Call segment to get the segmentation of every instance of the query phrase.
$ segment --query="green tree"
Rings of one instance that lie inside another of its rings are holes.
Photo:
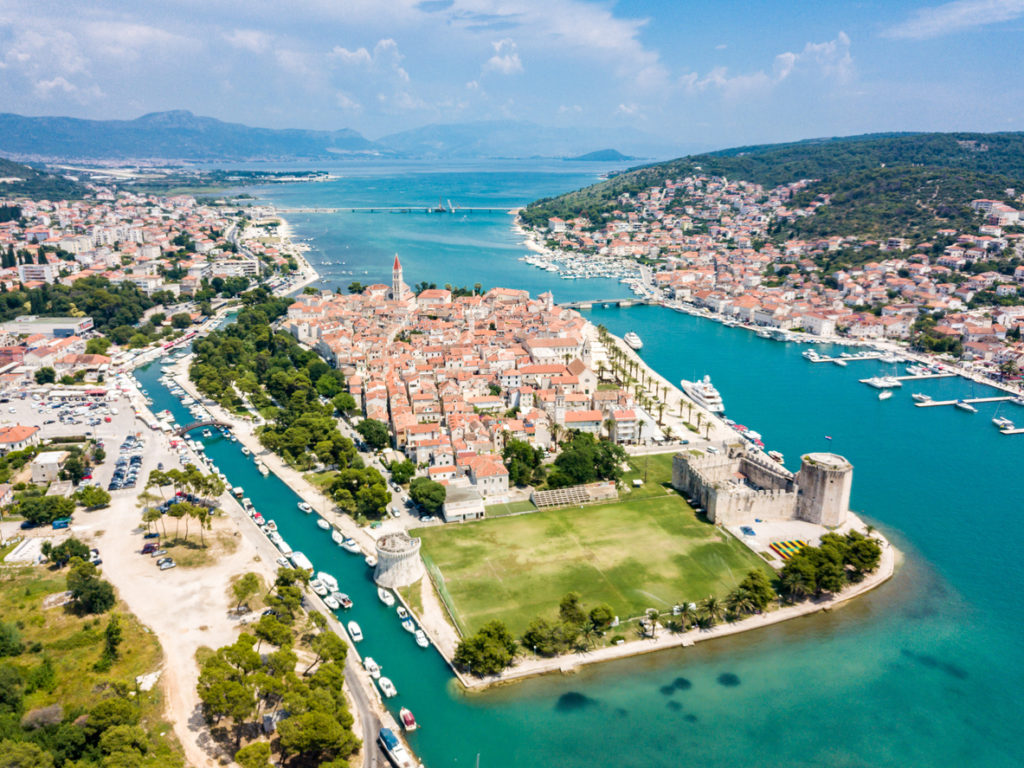
[[[114,605],[116,599],[113,588],[110,584],[98,577],[96,568],[93,564],[76,557],[70,561],[71,568],[67,578],[67,584],[76,608],[83,613],[103,613]]]
[[[358,407],[354,398],[349,392],[341,392],[332,397],[332,404],[339,413],[347,414],[354,413]]]
[[[58,519],[71,516],[76,505],[72,499],[59,496],[46,496],[44,497],[30,497],[22,499],[15,507],[16,511],[31,523],[38,525],[48,524]]]
[[[410,497],[428,514],[437,514],[442,508],[446,498],[446,488],[442,484],[424,477],[419,477],[411,481],[409,488]]]
[[[55,383],[56,379],[56,371],[51,367],[47,366],[39,368],[35,371],[34,376],[36,383],[42,385]]]
[[[115,612],[110,615],[107,626],[104,633],[104,654],[107,659],[114,660],[118,658],[119,648],[123,640],[123,632],[119,615]]]
[[[399,462],[392,462],[390,469],[394,482],[403,485],[411,480],[416,470],[416,466],[411,460],[404,460]]]
[[[172,316],[171,321],[172,328],[183,329],[190,327],[193,322],[191,316],[187,313],[181,312],[183,313],[178,313]]]
[[[88,485],[76,491],[73,498],[86,509],[95,509],[107,507],[111,500],[111,494],[101,487]]]
[[[111,346],[111,342],[109,339],[102,337],[98,337],[87,340],[85,350],[86,354],[96,354],[105,355]]]
[[[561,599],[559,607],[559,615],[562,621],[577,627],[580,627],[587,623],[587,615],[582,606],[580,593],[574,592],[569,592]]]
[[[384,423],[374,419],[363,419],[356,427],[356,431],[361,435],[366,443],[374,450],[380,450],[386,447],[390,444],[390,438],[388,428]]]
[[[335,632],[319,632],[310,642],[310,648],[316,655],[311,664],[302,673],[307,676],[313,668],[322,660],[339,661],[344,661],[347,654],[347,645]]]
[[[499,620],[493,620],[485,624],[477,633],[463,639],[457,646],[453,661],[456,666],[477,676],[496,674],[512,664],[517,647],[515,640],[504,623]]]
[[[24,649],[20,631],[16,623],[0,621],[0,657],[9,656],[15,656],[21,654]],[[1,685],[4,681],[0,680]]]
[[[248,745],[237,751],[234,756],[234,760],[243,768],[272,768],[270,761],[271,753],[271,749],[269,744],[265,742],[257,742]]]
[[[85,560],[89,558],[90,551],[87,545],[73,536],[55,546],[49,541],[44,542],[41,548],[42,554],[55,564],[62,567],[75,557]]]
[[[0,744],[0,768],[53,768],[54,764],[53,756],[36,744],[25,741],[15,741],[5,738]]]
[[[592,626],[599,632],[605,632],[610,628],[615,616],[612,607],[605,603],[601,603],[593,607],[589,613],[589,619]]]
[[[236,600],[236,611],[241,609],[241,606],[250,598],[257,594],[261,588],[261,582],[258,574],[251,572],[247,572],[232,585],[232,590]]]

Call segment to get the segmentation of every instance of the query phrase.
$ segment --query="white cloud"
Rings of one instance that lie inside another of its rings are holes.
[[[883,36],[899,39],[925,39],[937,37],[981,26],[1012,20],[1024,15],[1024,0],[957,0],[940,5],[917,10],[911,17],[883,32]]]
[[[616,110],[616,114],[620,114],[628,116],[637,116],[640,112],[640,107],[633,103],[625,104],[627,103],[620,103]]]
[[[850,51],[851,39],[841,30],[834,40],[818,43],[808,42],[800,52],[783,52],[776,56],[770,71],[760,70],[749,73],[731,75],[726,67],[714,68],[702,77],[696,73],[688,73],[679,78],[680,87],[692,94],[701,93],[711,89],[717,89],[730,99],[752,94],[766,92],[785,81],[798,72],[803,72],[822,78],[845,82],[853,76],[853,61]]]
[[[239,49],[254,53],[263,53],[270,49],[272,41],[272,37],[268,34],[259,30],[251,29],[236,29],[224,35],[224,39],[232,46]]]
[[[579,104],[567,105],[563,104],[559,106],[558,111],[559,114],[578,114],[582,112],[582,108]]]
[[[351,51],[341,46],[335,46],[328,56],[346,67],[360,67],[387,74],[393,74],[405,83],[410,81],[407,71],[400,65],[404,57],[401,53],[395,40],[390,38],[378,40],[371,53],[365,46]]]
[[[101,56],[130,61],[138,61],[143,55],[150,56],[170,50],[181,53],[193,47],[195,41],[155,26],[137,23],[105,21],[84,24],[84,34],[94,51]]]
[[[362,105],[343,91],[337,91],[335,94],[335,101],[338,107],[346,111],[353,112],[360,112],[362,109]]]
[[[517,45],[513,40],[506,38],[492,43],[495,53],[484,65],[485,71],[494,71],[505,75],[509,75],[523,72],[523,66],[517,50]]]

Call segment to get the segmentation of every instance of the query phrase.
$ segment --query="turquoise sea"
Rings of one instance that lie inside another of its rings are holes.
[[[885,403],[856,379],[893,369],[875,362],[854,362],[846,368],[809,364],[799,356],[802,349],[657,307],[594,309],[589,316],[618,334],[635,329],[644,339],[643,358],[672,381],[709,372],[723,395],[729,415],[755,429],[796,468],[801,451],[831,449],[848,457],[855,465],[853,506],[881,528],[907,556],[893,581],[840,610],[689,648],[592,667],[572,677],[551,676],[480,694],[460,694],[440,656],[418,648],[378,600],[362,559],[345,554],[296,507],[296,496],[273,477],[263,479],[233,443],[207,440],[209,456],[278,524],[284,538],[338,578],[357,603],[352,612],[367,635],[359,650],[374,657],[400,689],[394,707],[409,706],[423,726],[409,740],[428,767],[479,765],[487,768],[522,766],[779,766],[1024,766],[1020,742],[1024,715],[1024,634],[1020,630],[1024,588],[1020,559],[1022,437],[1001,436],[989,421],[998,412],[1024,424],[1024,408],[988,403],[974,416],[950,408],[914,409],[911,390],[944,397],[980,395],[983,389],[954,378],[906,386]],[[626,295],[611,281],[562,281],[516,260],[522,254],[505,215],[349,214],[290,215],[299,236],[313,238],[311,257],[329,285],[385,280],[396,250],[405,264],[407,282],[501,285],[554,292],[557,300]],[[283,207],[436,203],[439,194],[465,205],[516,205],[591,182],[593,168],[512,164],[486,167],[342,169],[337,182],[263,188],[257,194]],[[139,374],[156,403],[188,418],[157,382],[158,367]]]

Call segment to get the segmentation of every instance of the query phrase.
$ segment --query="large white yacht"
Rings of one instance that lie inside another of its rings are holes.
[[[724,405],[720,394],[713,386],[709,375],[705,375],[702,380],[698,381],[681,380],[680,384],[684,392],[700,406],[714,413],[724,413]]]
[[[628,346],[634,350],[640,350],[643,346],[643,342],[635,331],[630,331],[624,335],[623,340]]]

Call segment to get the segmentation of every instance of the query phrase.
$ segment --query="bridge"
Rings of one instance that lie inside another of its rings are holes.
[[[656,303],[651,300],[634,296],[629,298],[584,300],[572,302],[561,302],[557,304],[560,307],[582,310],[587,310],[592,309],[595,305],[612,306],[626,308],[637,305]]]
[[[446,214],[469,213],[493,213],[514,214],[514,210],[502,207],[456,206],[442,208],[427,206],[405,206],[344,207],[309,207],[277,208],[276,211],[282,214],[335,214],[344,212],[359,213],[419,213],[432,214],[437,213]]]
[[[209,419],[207,420],[195,421],[176,430],[176,434],[180,437],[182,437],[189,432],[204,427],[216,427],[230,429],[234,426],[229,423],[218,420]]]

